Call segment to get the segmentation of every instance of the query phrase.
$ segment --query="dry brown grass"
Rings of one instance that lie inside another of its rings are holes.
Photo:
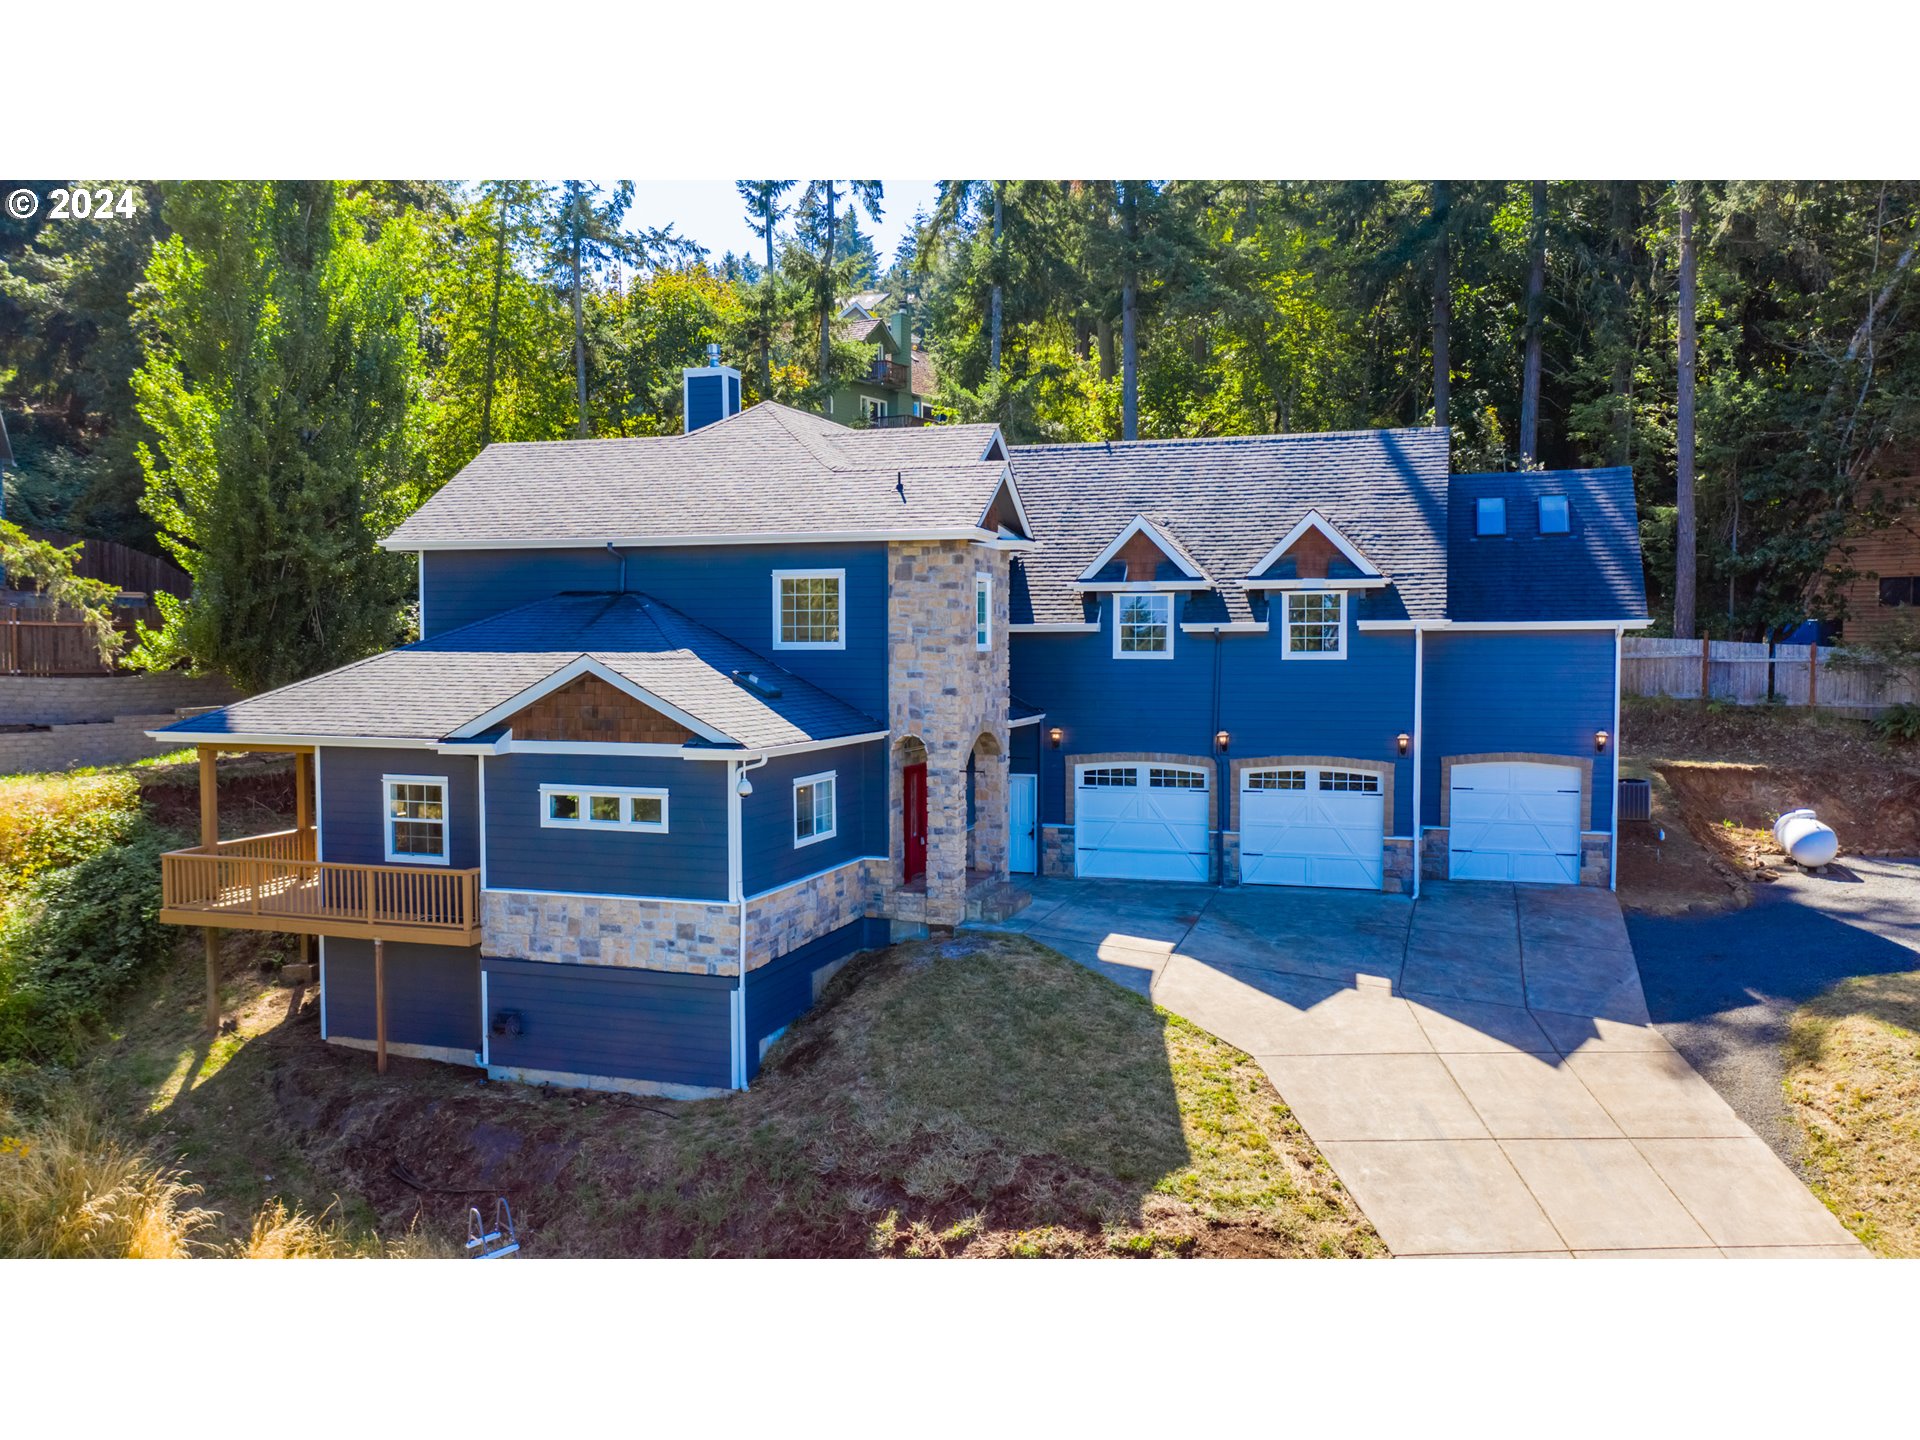
[[[195,1252],[196,1238],[210,1226],[214,1215],[189,1203],[201,1193],[180,1171],[157,1164],[144,1150],[123,1144],[80,1106],[69,1105],[53,1116],[31,1125],[0,1109],[0,1256],[15,1258],[183,1258]]]
[[[1920,974],[1910,972],[1852,979],[1814,999],[1795,1013],[1788,1041],[1786,1091],[1790,1106],[1804,1130],[1815,1190],[1848,1228],[1876,1253],[1889,1256],[1920,1256]]]
[[[333,1206],[314,1216],[297,1205],[290,1209],[285,1202],[276,1198],[256,1213],[248,1239],[235,1244],[228,1253],[237,1258],[254,1259],[433,1258],[451,1258],[457,1253],[450,1244],[432,1239],[413,1226],[397,1239],[384,1241],[376,1234],[356,1231],[347,1226]]]

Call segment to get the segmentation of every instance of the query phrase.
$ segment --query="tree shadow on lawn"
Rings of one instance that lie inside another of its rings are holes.
[[[338,1194],[360,1200],[382,1231],[459,1228],[467,1205],[510,1196],[530,1255],[1327,1255],[1384,1253],[1382,1246],[1254,1062],[1212,1037],[1021,936],[969,936],[900,946],[855,959],[776,1047],[750,1092],[696,1103],[487,1083],[456,1067],[394,1058],[386,1078],[373,1075],[371,1056],[320,1043],[312,1006],[263,1035],[180,1102],[201,1115],[239,1114],[299,1148],[309,1208]]]

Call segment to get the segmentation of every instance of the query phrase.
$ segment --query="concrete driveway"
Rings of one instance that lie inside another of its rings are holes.
[[[1586,888],[1434,883],[1418,900],[1361,892],[1038,880],[1032,905],[1000,929],[1024,932],[1253,1054],[1397,1256],[1862,1256],[1866,1253],[1651,1024],[1623,917],[1611,893]]]

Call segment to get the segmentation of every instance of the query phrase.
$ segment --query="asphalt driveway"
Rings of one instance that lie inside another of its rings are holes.
[[[1253,1054],[1396,1255],[1685,1256],[1863,1255],[1861,1248],[1652,1025],[1621,910],[1610,893],[1581,888],[1432,883],[1419,900],[1363,892],[1038,880],[1032,905],[1000,929],[1023,931]]]
[[[1801,1151],[1783,1099],[1784,1045],[1789,1019],[1798,1005],[1847,978],[1920,968],[1920,860],[1849,859],[1819,875],[1791,871],[1770,885],[1756,887],[1748,907],[1715,915],[1667,917],[1628,915],[1627,922],[1653,1022],[1665,1038],[1726,1097],[1736,1111],[1792,1168],[1801,1166]]]

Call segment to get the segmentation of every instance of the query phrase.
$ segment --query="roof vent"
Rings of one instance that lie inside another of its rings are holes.
[[[733,670],[730,677],[736,685],[764,698],[770,699],[779,698],[783,692],[777,685],[753,672]]]

